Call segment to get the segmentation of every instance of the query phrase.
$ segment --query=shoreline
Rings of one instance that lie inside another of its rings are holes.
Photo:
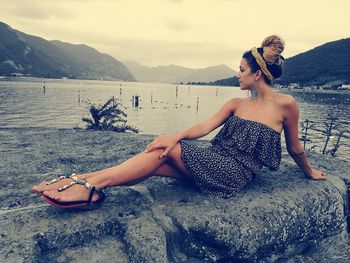
[[[295,89],[291,90],[285,89],[272,88],[272,90],[283,93],[293,94],[294,93],[307,93],[324,94],[337,94],[346,95],[350,95],[350,90],[348,91],[344,91],[326,90],[311,90]]]
[[[16,77],[0,76],[0,84],[2,81],[7,82],[5,81],[12,82],[10,81],[17,82],[23,81],[34,82],[39,82],[48,81],[46,82],[55,81],[98,81],[114,82],[129,83],[127,82],[143,83],[138,81],[134,81],[112,80],[87,79],[79,79],[59,78],[55,78],[33,77]],[[350,90],[315,90],[293,89],[290,90],[286,88],[276,88],[272,85],[271,89],[282,93],[308,93],[331,94],[342,94],[350,95]],[[198,84],[181,84],[162,82],[144,82],[147,83],[156,83],[163,84],[188,86],[189,85],[197,86],[224,87],[228,87],[239,88],[239,86],[214,85],[204,84],[196,85]]]

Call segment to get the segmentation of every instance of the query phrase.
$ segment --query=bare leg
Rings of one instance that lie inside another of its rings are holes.
[[[174,176],[179,179],[179,173],[189,177],[190,175],[186,169],[181,159],[181,145],[178,143],[171,152],[169,152],[168,156],[162,159],[159,159],[159,155],[164,150],[160,149],[147,153],[143,152],[131,158],[119,165],[106,170],[97,176],[92,176],[89,180],[90,184],[102,188],[120,185],[128,185],[147,179],[166,162],[172,162],[180,172]],[[87,199],[89,192],[90,191],[83,186],[79,185],[74,185],[74,186],[62,192],[52,191],[44,191],[43,194],[49,197],[62,202],[67,202]],[[92,200],[94,201],[98,199],[97,193]],[[169,173],[168,176],[172,176]]]
[[[190,179],[188,176],[184,175],[181,171],[176,168],[174,164],[171,164],[171,160],[168,160],[160,166],[157,170],[152,173],[152,176],[168,177],[172,177],[178,179],[186,180]],[[33,189],[36,192],[41,193],[45,191],[48,191],[57,190],[58,188],[68,184],[73,180],[71,179],[64,179],[50,185],[46,185],[46,182],[43,182],[38,185],[34,186]],[[115,167],[110,167],[105,169],[94,172],[76,175],[79,179],[84,178],[89,179],[93,177],[107,172],[110,171],[116,167],[114,166]],[[130,181],[124,184],[125,185],[130,186],[141,182],[145,180],[147,178],[144,178],[133,181]]]
[[[191,178],[189,176],[185,175],[180,171],[173,165],[169,162],[168,161],[163,164],[155,171],[153,172],[151,176],[165,177],[169,177],[177,179],[186,180],[191,180]],[[123,184],[129,186],[134,185],[143,181],[145,180],[143,179],[138,179],[140,180],[133,181],[127,182],[129,183]]]
[[[181,147],[178,143],[177,146],[169,153],[168,157],[159,160],[159,155],[164,150],[156,150],[149,153],[145,153],[143,152],[127,160],[121,164],[110,169],[105,172],[98,175],[98,177],[90,178],[103,187],[108,187],[118,185],[126,185],[130,182],[147,179],[165,163],[170,163],[176,167],[184,176],[190,176],[183,163],[181,159]],[[179,177],[179,173],[174,176]]]
[[[190,179],[185,177],[189,175],[186,170],[181,160],[173,161],[169,158],[163,159],[163,161],[159,162],[160,164],[159,168],[155,170],[152,174],[146,174],[146,176],[142,178],[138,178],[134,180],[129,176],[130,174],[128,169],[132,170],[132,166],[139,166],[139,162],[144,162],[144,155],[147,161],[149,154],[156,152],[146,153],[141,153],[127,160],[123,163],[119,165],[107,168],[97,171],[91,173],[79,174],[76,176],[80,179],[83,178],[90,179],[95,176],[103,175],[107,177],[114,174],[120,168],[122,168],[118,166],[122,166],[129,165],[126,167],[124,167],[126,179],[125,183],[117,183],[112,185],[133,185],[142,181],[153,175],[161,176],[172,177],[179,179]],[[33,189],[35,192],[42,193],[45,191],[55,191],[59,188],[72,182],[72,179],[64,179],[51,185],[46,185],[46,182],[43,182],[38,185],[34,186]],[[179,164],[182,169],[182,171],[176,168],[176,163]],[[160,156],[159,155],[162,150],[158,150],[156,155]],[[178,147],[177,151],[181,151],[180,146],[176,146]],[[181,154],[181,152],[178,153]],[[152,170],[152,168],[149,169]]]

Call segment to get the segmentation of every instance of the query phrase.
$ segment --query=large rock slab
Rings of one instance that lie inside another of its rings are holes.
[[[237,195],[228,199],[202,194],[191,184],[166,178],[152,178],[136,186],[111,188],[107,190],[108,198],[100,209],[92,211],[60,210],[47,205],[35,194],[30,192],[32,184],[62,174],[92,171],[116,165],[144,148],[154,136],[73,130],[25,129],[2,129],[0,139],[0,150],[2,157],[0,164],[0,226],[0,262],[193,262],[305,262],[298,255],[312,251],[315,244],[325,240],[334,240],[334,235],[342,233],[345,241],[346,218],[349,214],[347,184],[349,163],[331,158],[332,162],[316,154],[310,154],[311,161],[317,167],[322,167],[329,175],[328,181],[313,181],[305,178],[289,157],[284,156],[280,171],[274,172],[265,170]],[[335,261],[325,254],[317,262],[346,262],[350,247],[342,247]],[[206,141],[195,141],[201,145],[207,145]]]

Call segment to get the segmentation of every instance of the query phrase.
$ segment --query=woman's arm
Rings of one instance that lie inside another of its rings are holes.
[[[302,171],[303,171],[305,175],[312,179],[326,179],[325,173],[321,171],[312,169],[302,146],[299,139],[298,134],[299,109],[296,102],[294,98],[290,96],[285,96],[286,100],[284,104],[284,117],[283,126],[285,135],[287,150],[288,152]]]
[[[161,135],[156,137],[146,148],[145,152],[149,152],[156,149],[164,148],[164,152],[162,153],[160,157],[166,156],[169,151],[175,146],[177,142],[183,139],[196,139],[204,136],[208,134],[215,129],[224,123],[226,119],[232,115],[237,107],[241,99],[236,99],[232,99],[226,102],[220,109],[217,113],[207,120],[195,125],[192,127],[185,130],[168,135]]]
[[[230,117],[234,112],[240,100],[238,99],[231,99],[224,104],[217,113],[207,120],[200,123],[190,128],[183,131],[178,132],[174,134],[178,139],[178,140],[185,139],[195,139],[200,138],[205,136],[218,127],[224,123],[226,119]]]

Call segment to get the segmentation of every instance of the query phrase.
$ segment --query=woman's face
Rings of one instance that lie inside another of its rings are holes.
[[[236,75],[239,81],[241,90],[250,90],[254,85],[255,81],[256,73],[252,73],[250,68],[246,60],[247,59],[242,58],[239,68],[239,72]]]

